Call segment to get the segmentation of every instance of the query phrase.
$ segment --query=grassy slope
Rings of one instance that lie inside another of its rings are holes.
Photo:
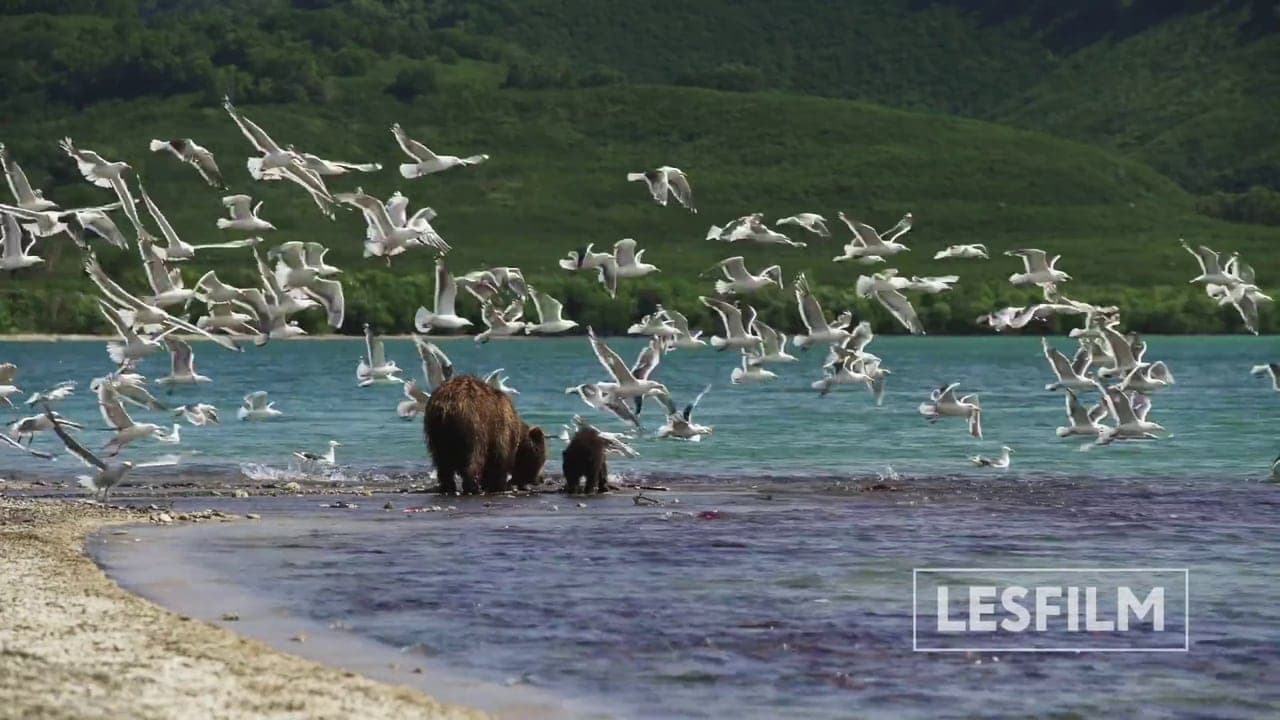
[[[1195,192],[1221,188],[1242,192],[1255,184],[1280,187],[1280,134],[1276,133],[1274,120],[1280,109],[1280,34],[1249,38],[1236,28],[1247,18],[1243,12],[1212,12],[1170,20],[1145,32],[1118,42],[1098,42],[1071,57],[997,116],[1003,120],[1060,135],[1113,145],[1161,170]]]
[[[1072,3],[1021,3],[869,1],[818,3],[801,0],[706,3],[693,12],[676,0],[637,3],[602,0],[522,0],[510,4],[503,22],[486,29],[545,54],[616,67],[635,80],[662,83],[701,74],[724,63],[738,62],[760,69],[766,86],[800,93],[865,100],[900,108],[950,113],[995,120],[1120,149],[1164,172],[1194,192],[1243,191],[1256,184],[1280,189],[1280,141],[1272,122],[1280,107],[1280,33],[1253,32],[1261,19],[1229,2],[1204,3],[1200,14],[1146,7],[1147,20],[1130,18],[1133,3],[1117,3],[1116,19],[1081,20],[1089,11]],[[1121,17],[1130,25],[1119,37],[1110,30]],[[1070,23],[1075,29],[1066,33],[1058,22]]]
[[[385,97],[375,81],[393,74],[394,67],[380,67],[371,79],[340,79],[337,100],[325,106],[246,106],[242,109],[278,139],[334,159],[383,162],[383,173],[330,183],[335,191],[360,185],[381,197],[399,188],[418,206],[428,203],[441,213],[435,225],[456,248],[449,261],[456,272],[487,264],[513,264],[568,298],[577,319],[615,329],[661,297],[696,316],[696,295],[711,289],[698,271],[741,249],[751,268],[778,261],[789,278],[802,269],[843,302],[861,266],[831,263],[838,241],[812,242],[808,249],[733,247],[703,240],[707,227],[757,209],[774,218],[800,211],[821,211],[838,227],[837,209],[884,228],[909,210],[918,220],[908,239],[913,251],[894,264],[906,274],[961,274],[962,290],[926,314],[931,328],[955,330],[970,323],[974,308],[988,308],[1010,294],[1004,278],[1019,266],[1007,257],[984,263],[930,261],[933,251],[952,243],[985,242],[995,251],[1032,245],[1065,254],[1062,266],[1078,278],[1072,294],[1089,295],[1081,286],[1184,286],[1194,264],[1174,242],[1180,235],[1246,254],[1264,280],[1280,272],[1280,256],[1265,251],[1280,232],[1215,222],[1192,214],[1191,197],[1149,167],[1102,150],[988,123],[891,110],[855,102],[770,94],[733,94],[686,88],[626,87],[565,91],[498,91],[500,68],[467,62],[448,67],[442,92],[408,106]],[[367,318],[386,329],[405,329],[415,305],[430,299],[430,255],[409,253],[388,270],[359,256],[364,224],[356,213],[341,213],[335,223],[320,216],[299,188],[278,183],[253,183],[243,169],[249,147],[222,110],[178,98],[94,106],[79,116],[5,130],[3,139],[47,193],[65,205],[105,201],[108,194],[81,181],[55,147],[64,134],[110,158],[131,161],[185,240],[215,241],[220,196],[170,157],[146,152],[148,139],[181,134],[196,138],[217,154],[233,189],[266,200],[263,214],[280,228],[267,241],[317,240],[332,248],[329,259],[348,268],[349,330]],[[631,283],[613,303],[584,280],[567,288],[554,260],[588,241],[604,248],[621,237],[635,237],[663,272],[659,279]],[[411,182],[401,180],[393,168],[402,159],[387,128],[394,119],[443,153],[489,152],[493,159],[484,165]],[[624,172],[665,163],[678,164],[691,175],[700,214],[653,205],[641,185],[624,182]],[[21,303],[24,290],[42,287],[86,288],[73,247],[59,240],[45,247],[53,267],[7,284],[11,303]],[[190,284],[208,267],[223,270],[227,279],[246,282],[247,252],[216,251],[183,269]],[[135,285],[142,279],[132,254],[103,250],[103,262]],[[788,294],[775,292],[759,304],[781,313]],[[57,312],[29,330],[63,327]]]

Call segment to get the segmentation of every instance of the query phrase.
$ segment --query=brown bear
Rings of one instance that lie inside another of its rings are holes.
[[[504,492],[508,486],[508,479],[515,471],[517,484],[528,485],[540,475],[545,454],[545,439],[540,428],[532,428],[522,421],[509,397],[474,375],[458,375],[440,385],[427,402],[424,420],[424,431],[430,455],[436,467],[440,493],[457,493],[456,476],[462,476],[464,494]]]
[[[562,468],[565,480],[565,491],[570,494],[577,494],[580,480],[586,480],[582,491],[586,494],[606,492],[608,470],[606,459],[606,442],[595,428],[581,428],[574,434],[562,455]]]
[[[523,424],[523,431],[521,440],[518,446],[511,474],[511,484],[520,489],[524,490],[535,484],[541,484],[544,479],[543,470],[546,460],[546,442],[544,433],[540,427]]]

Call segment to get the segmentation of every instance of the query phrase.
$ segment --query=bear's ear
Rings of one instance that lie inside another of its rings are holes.
[[[531,440],[536,443],[545,443],[545,436],[543,430],[538,426],[529,427],[528,435]]]

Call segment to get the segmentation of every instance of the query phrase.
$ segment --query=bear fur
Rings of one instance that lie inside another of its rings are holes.
[[[509,397],[477,377],[469,375],[457,375],[439,386],[429,399],[424,416],[424,432],[431,458],[436,467],[440,493],[457,493],[456,477],[461,475],[464,494],[504,492],[508,487],[508,479],[515,471],[517,484],[529,484],[540,475],[545,454],[545,439],[540,428],[532,428],[522,421]]]
[[[575,433],[564,450],[562,456],[562,468],[565,481],[565,491],[570,494],[577,494],[579,490],[579,482],[586,480],[582,490],[585,494],[606,492],[608,471],[606,459],[606,442],[595,428],[582,428]]]
[[[528,489],[531,485],[543,483],[544,478],[543,469],[545,465],[547,452],[545,435],[540,427],[523,424],[522,436],[518,446],[511,474],[511,484],[520,489]]]

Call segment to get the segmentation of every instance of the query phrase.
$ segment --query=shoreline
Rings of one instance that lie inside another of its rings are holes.
[[[176,614],[122,589],[89,558],[85,545],[90,536],[117,526],[148,522],[149,512],[73,501],[0,498],[0,628],[0,703],[19,718],[87,717],[171,718],[196,716],[210,718],[327,717],[465,719],[488,717],[478,710],[440,703],[419,690],[380,682],[292,655],[203,621]]]

